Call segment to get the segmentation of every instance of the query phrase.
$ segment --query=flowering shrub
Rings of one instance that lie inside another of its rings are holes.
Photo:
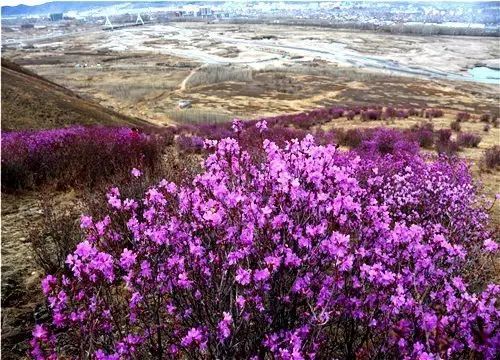
[[[261,151],[266,155],[257,162],[232,138],[206,142],[213,150],[204,163],[204,171],[187,187],[164,181],[146,191],[142,199],[125,198],[116,187],[108,193],[109,214],[98,220],[83,215],[81,225],[87,237],[67,259],[68,272],[61,277],[47,276],[41,284],[53,314],[53,326],[37,325],[33,333],[32,354],[35,358],[75,356],[88,356],[98,359],[159,358],[273,358],[287,359],[326,358],[374,358],[380,353],[389,358],[428,359],[466,356],[475,353],[491,360],[500,344],[499,313],[495,306],[500,287],[489,284],[483,292],[473,293],[462,272],[475,266],[475,258],[499,250],[486,229],[487,214],[476,206],[475,190],[467,168],[462,162],[428,161],[413,153],[359,158],[354,152],[342,153],[332,146],[317,146],[310,135],[281,147],[265,139]],[[259,122],[259,131],[265,133],[266,124]],[[236,131],[241,132],[241,124],[235,124]]]
[[[460,146],[469,147],[477,147],[481,141],[481,137],[478,135],[471,133],[460,133],[457,138],[457,142]]]
[[[417,143],[408,139],[405,135],[396,130],[380,128],[382,129],[376,129],[370,134],[361,142],[360,146],[356,149],[358,153],[362,153],[366,155],[386,155],[417,154],[419,150]]]
[[[127,128],[97,127],[74,127],[50,130],[2,132],[2,190],[10,190],[32,188],[47,184],[54,184],[61,187],[81,185],[94,186],[102,180],[128,172],[131,167],[138,166],[149,169],[154,169],[157,165],[165,144],[164,137],[152,135]]]

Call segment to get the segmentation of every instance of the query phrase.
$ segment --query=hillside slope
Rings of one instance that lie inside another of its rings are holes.
[[[93,124],[139,126],[148,125],[146,121],[125,116],[91,101],[82,98],[70,90],[47,80],[24,68],[8,60],[1,58],[1,94],[2,104],[1,108],[2,130],[33,129],[41,129],[59,127],[75,124],[89,125]]]

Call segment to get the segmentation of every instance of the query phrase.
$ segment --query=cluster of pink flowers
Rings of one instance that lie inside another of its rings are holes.
[[[319,126],[344,116],[352,121],[358,114],[363,121],[368,121],[397,118],[404,119],[410,116],[431,117],[438,117],[443,115],[443,110],[433,109],[398,108],[377,106],[360,106],[351,108],[335,107],[319,108],[304,112],[267,117],[251,120],[242,121],[224,122],[212,124],[184,125],[176,129],[177,136],[175,142],[179,150],[188,153],[201,153],[205,151],[203,142],[206,138],[218,140],[233,136],[237,133],[239,145],[246,150],[255,151],[261,147],[261,134],[265,133],[265,137],[282,146],[287,141],[294,139],[302,139],[309,133],[313,133],[318,144],[335,143],[353,148],[357,147],[363,142],[371,142],[381,140],[377,135],[387,131],[383,128],[379,129],[369,128],[344,130],[340,128],[324,131]],[[409,147],[415,143],[425,148],[432,148],[435,142],[435,134],[432,127],[404,130],[392,131],[394,135],[399,137],[399,145]],[[453,151],[445,151],[450,154],[459,150],[459,145],[455,144]],[[437,149],[439,153],[444,152],[442,146]]]
[[[310,135],[281,147],[265,139],[258,159],[242,149],[234,137],[205,143],[214,150],[204,162],[204,169],[188,187],[163,181],[147,190],[142,199],[124,199],[115,187],[108,193],[109,213],[104,219],[81,218],[86,238],[68,258],[68,272],[60,277],[48,276],[42,285],[54,318],[51,327],[36,327],[32,342],[35,359],[63,356],[88,356],[98,359],[169,358],[250,358],[254,359],[375,358],[385,353],[385,358],[421,359],[464,358],[474,353],[491,360],[498,354],[500,313],[496,303],[500,290],[498,285],[487,285],[479,292],[467,275],[479,257],[488,258],[498,251],[498,244],[487,230],[488,215],[479,207],[470,173],[465,163],[426,159],[414,151],[372,156],[368,152],[341,152],[332,145],[319,146]],[[242,123],[234,123],[237,133]]]

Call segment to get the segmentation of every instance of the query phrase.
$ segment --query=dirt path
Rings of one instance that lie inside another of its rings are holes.
[[[1,343],[2,359],[18,359],[26,357],[36,314],[41,315],[40,307],[44,302],[40,287],[40,282],[44,272],[36,266],[28,239],[28,235],[42,219],[42,212],[38,193],[26,193],[24,194],[2,194],[1,209],[1,233],[2,237],[1,258],[1,278],[2,311],[1,318],[2,328]],[[70,202],[76,197],[73,192],[55,194],[51,196],[56,206]]]
[[[21,358],[28,348],[27,344],[34,321],[34,314],[36,306],[41,300],[41,295],[38,286],[41,274],[37,269],[33,259],[27,237],[34,224],[40,219],[40,211],[37,198],[33,195],[18,196],[2,194],[2,204],[1,208],[2,220],[1,228],[2,236],[1,263],[2,279],[1,283],[2,299],[2,358],[7,359]]]

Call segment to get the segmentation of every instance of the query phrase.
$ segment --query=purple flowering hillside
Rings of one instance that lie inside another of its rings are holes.
[[[37,359],[75,358],[110,359],[417,359],[496,359],[500,345],[499,285],[478,282],[480,263],[498,254],[498,242],[488,230],[488,215],[479,205],[473,181],[466,163],[422,156],[415,142],[404,142],[391,132],[376,134],[357,151],[341,151],[333,145],[317,145],[311,135],[279,145],[266,138],[266,123],[258,122],[258,133],[262,133],[257,157],[240,144],[242,125],[235,123],[236,137],[204,142],[210,149],[201,172],[189,186],[162,181],[137,198],[125,198],[118,188],[112,188],[107,196],[109,211],[103,218],[81,217],[81,227],[86,237],[67,258],[65,273],[49,275],[41,283],[51,311],[51,324],[38,324],[33,331],[31,355]]]
[[[49,184],[65,187],[83,185],[91,187],[103,181],[128,172],[133,166],[140,166],[146,168],[153,168],[158,165],[164,144],[164,139],[155,135],[150,135],[123,127],[74,126],[59,129],[32,131],[15,131],[2,133],[2,190],[30,189]]]

